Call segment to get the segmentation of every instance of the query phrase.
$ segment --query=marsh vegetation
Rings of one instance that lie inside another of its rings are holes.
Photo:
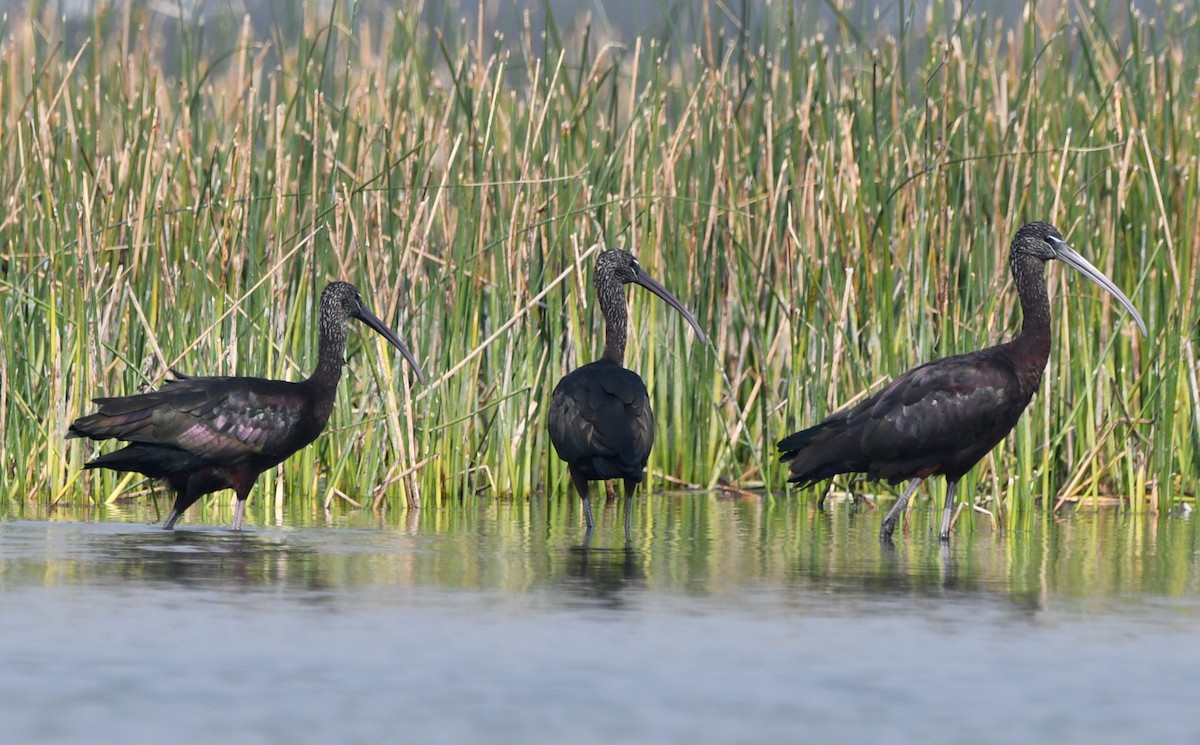
[[[682,320],[651,298],[633,296],[627,365],[647,381],[660,432],[649,462],[649,488],[724,487],[782,493],[787,468],[776,461],[773,442],[925,359],[980,348],[1015,332],[1019,313],[1004,259],[1013,231],[1027,220],[1046,219],[1133,299],[1152,332],[1145,341],[1096,287],[1051,268],[1055,340],[1043,387],[1014,433],[961,482],[959,494],[1006,522],[1043,519],[1062,500],[1154,511],[1193,498],[1197,464],[1197,258],[1200,254],[1200,31],[1193,13],[1149,20],[1107,7],[1071,16],[1030,7],[1014,26],[940,2],[886,34],[844,24],[811,31],[777,4],[752,28],[707,27],[700,15],[694,40],[662,34],[611,40],[599,23],[530,12],[520,33],[503,38],[471,25],[422,21],[418,3],[366,22],[354,4],[309,4],[299,26],[261,28],[242,18],[177,23],[137,3],[68,23],[50,11],[0,20],[0,312],[0,493],[18,513],[65,502],[97,505],[149,492],[137,477],[81,472],[86,448],[62,437],[92,398],[157,386],[169,370],[301,379],[316,361],[317,294],[329,279],[352,281],[411,347],[431,379],[423,388],[374,338],[351,338],[351,362],[327,434],[260,480],[247,509],[252,522],[354,506],[403,510],[409,496],[431,505],[548,493],[570,497],[567,471],[553,455],[544,421],[554,380],[599,354],[601,321],[589,288],[596,243],[625,246],[690,305],[712,344],[694,344]],[[230,509],[224,494],[205,508]]]

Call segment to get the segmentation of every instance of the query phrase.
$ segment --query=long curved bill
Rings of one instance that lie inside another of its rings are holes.
[[[1142,318],[1130,300],[1116,285],[1094,266],[1065,242],[1054,237],[1049,237],[1048,240],[1055,250],[1057,258],[1070,266],[1104,289],[1119,301],[1132,315],[1143,336],[1148,336],[1147,328]]]
[[[414,370],[419,383],[424,384],[425,380],[423,373],[414,356],[393,331],[386,325],[365,305],[360,303],[357,318],[382,336],[397,349]]]
[[[694,315],[688,310],[683,305],[675,296],[662,285],[647,274],[639,265],[635,271],[635,283],[645,288],[660,298],[684,317],[688,324],[693,328],[702,344],[707,344],[707,337],[700,327]]]

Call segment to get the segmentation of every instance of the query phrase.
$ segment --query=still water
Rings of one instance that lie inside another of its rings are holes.
[[[935,539],[936,514],[920,509],[891,552],[874,540],[883,511],[836,503],[822,513],[806,502],[659,494],[638,503],[631,543],[625,548],[619,509],[602,512],[590,547],[584,550],[574,501],[483,502],[385,518],[359,513],[232,532],[198,514],[173,534],[149,524],[154,513],[123,512],[0,521],[0,743],[120,742],[125,743],[736,743],[773,742],[1070,743],[1197,741],[1200,717],[1195,706],[1200,653],[1197,519],[1189,515],[1137,516],[1090,512],[1034,523],[1023,531],[994,532],[978,522],[944,551]]]

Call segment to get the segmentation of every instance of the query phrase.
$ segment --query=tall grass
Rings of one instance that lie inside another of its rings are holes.
[[[717,24],[717,7],[701,4],[697,17],[667,18],[663,32],[615,43],[598,24],[531,11],[516,38],[496,38],[481,25],[421,21],[418,2],[368,23],[359,5],[338,3],[262,30],[240,20],[174,23],[141,6],[101,11],[79,28],[46,11],[3,20],[0,47],[0,307],[0,431],[3,437],[0,493],[21,509],[88,500],[99,503],[146,490],[140,479],[79,469],[93,449],[62,435],[93,397],[157,385],[172,367],[194,373],[304,377],[315,363],[316,300],[326,280],[349,279],[416,352],[433,381],[423,388],[375,335],[358,333],[328,434],[260,480],[249,510],[255,520],[342,506],[452,506],[468,495],[524,497],[569,488],[544,431],[548,395],[561,374],[598,354],[602,329],[590,287],[595,243],[622,244],[694,310],[713,341],[704,348],[660,302],[634,291],[628,364],[648,381],[659,426],[649,486],[762,487],[779,496],[785,476],[772,444],[923,359],[982,347],[1013,333],[1020,315],[1005,263],[1009,238],[1024,221],[1046,218],[1133,298],[1152,331],[1145,341],[1110,298],[1061,267],[1050,267],[1056,340],[1041,392],[1013,434],[964,480],[961,493],[1005,522],[1033,519],[1064,499],[1118,498],[1137,511],[1193,497],[1197,463],[1197,307],[1200,28],[1186,15],[1145,21],[1135,12],[1093,7],[1075,20],[1029,7],[1015,27],[938,2],[883,35],[844,21],[828,34],[809,33],[786,2],[752,25]],[[693,25],[695,43],[670,29]]]

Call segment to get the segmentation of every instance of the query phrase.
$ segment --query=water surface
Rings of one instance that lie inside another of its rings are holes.
[[[238,535],[198,516],[172,534],[148,524],[154,513],[110,511],[91,521],[72,516],[0,522],[0,742],[244,743],[309,742],[731,743],[742,742],[1079,742],[1194,741],[1200,730],[1193,690],[1200,659],[1200,587],[1195,570],[1199,535],[1190,516],[1126,516],[1107,512],[1036,521],[1023,532],[995,532],[976,525],[943,550],[934,538],[936,516],[920,509],[891,552],[874,540],[883,511],[836,504],[824,512],[795,501],[661,494],[638,503],[630,546],[624,547],[620,509],[602,510],[590,548],[582,549],[577,506],[570,499],[454,506],[393,520],[361,513],[314,519],[311,525],[255,527]]]

